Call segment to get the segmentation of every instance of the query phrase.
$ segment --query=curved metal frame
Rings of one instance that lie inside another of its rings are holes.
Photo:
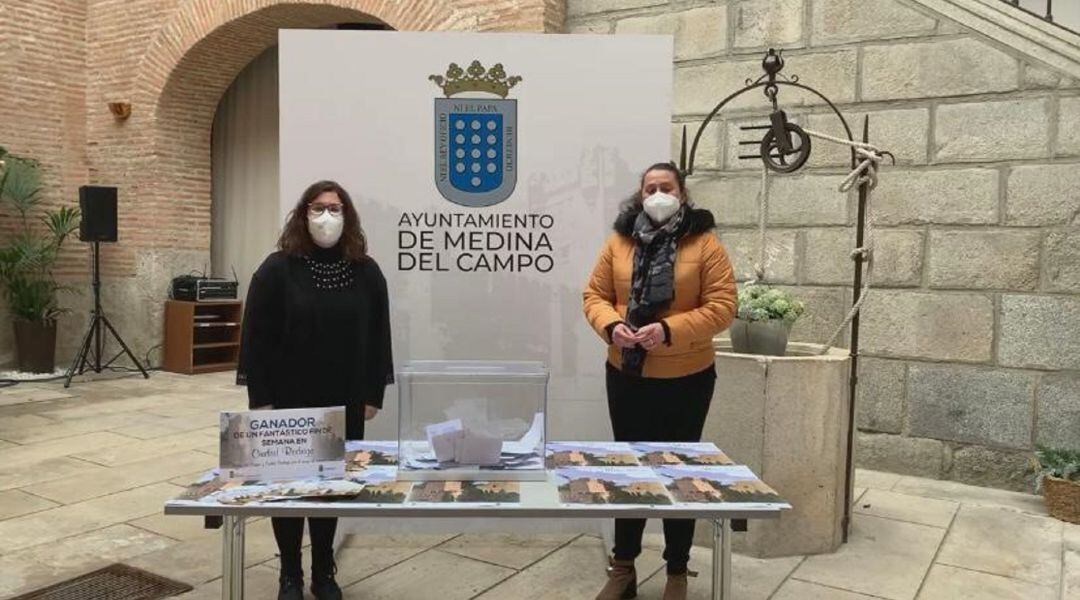
[[[780,74],[784,66],[782,51],[770,49],[763,60],[762,67],[765,73],[755,81],[748,79],[745,87],[727,96],[710,111],[695,133],[688,158],[686,143],[687,128],[684,124],[680,153],[679,169],[686,178],[692,175],[697,148],[704,130],[728,103],[753,89],[764,88],[766,97],[772,102],[774,112],[779,110],[777,98],[780,86],[787,86],[807,91],[822,100],[833,112],[843,125],[846,137],[851,142],[855,142],[849,123],[832,101],[820,92],[810,86],[800,83],[797,76],[787,77]],[[847,543],[851,520],[855,418],[855,402],[858,380],[859,316],[858,312],[852,320],[850,327],[850,345],[849,405],[847,429],[847,455],[843,528],[843,541]],[[858,211],[856,223],[856,247],[862,247],[865,235],[866,207],[869,188],[868,183],[864,182],[858,186]],[[862,287],[862,254],[856,254],[854,260],[853,289],[853,305],[859,301]],[[864,116],[862,138],[864,143],[869,141],[869,118]],[[854,169],[859,165],[855,148],[850,147],[850,167]],[[803,167],[799,166],[790,172],[795,172]],[[770,168],[766,161],[765,168]]]

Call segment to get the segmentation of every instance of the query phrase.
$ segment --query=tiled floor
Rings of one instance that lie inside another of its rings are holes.
[[[244,407],[243,394],[228,374],[189,377],[156,372],[151,380],[124,378],[77,384],[66,391],[58,384],[26,384],[0,390],[0,598],[6,598],[116,562],[123,562],[192,584],[196,589],[183,598],[220,598],[220,541],[215,532],[202,529],[200,518],[162,516],[161,503],[216,460],[216,411]],[[1040,497],[877,472],[858,472],[856,513],[850,543],[833,555],[764,560],[735,556],[736,600],[1080,600],[1080,528],[1047,518]],[[474,534],[458,535],[366,535],[349,537],[338,555],[339,579],[349,599],[590,599],[604,580],[602,541],[593,535],[553,534],[539,535]],[[267,520],[249,523],[246,554],[248,599],[274,598],[276,591],[275,547]],[[660,598],[663,586],[659,542],[653,538],[639,562],[640,598]],[[694,563],[702,575],[692,581],[692,599],[708,597],[710,550],[695,547]]]

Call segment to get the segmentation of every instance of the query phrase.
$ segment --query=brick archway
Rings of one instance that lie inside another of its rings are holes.
[[[172,16],[148,45],[133,90],[147,127],[142,129],[141,156],[132,156],[132,164],[141,164],[131,185],[145,214],[129,217],[150,223],[153,234],[141,240],[147,247],[208,252],[210,243],[210,132],[217,103],[237,74],[257,55],[275,43],[278,28],[317,28],[344,22],[379,22],[399,30],[490,30],[549,31],[561,29],[564,11],[563,0],[407,0],[324,0],[320,1],[252,0],[194,0]]]

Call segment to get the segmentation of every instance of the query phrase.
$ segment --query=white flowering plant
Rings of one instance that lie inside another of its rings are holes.
[[[805,310],[804,304],[785,291],[762,284],[747,284],[738,290],[738,310],[737,317],[745,321],[761,321],[780,320],[789,326],[795,323]]]

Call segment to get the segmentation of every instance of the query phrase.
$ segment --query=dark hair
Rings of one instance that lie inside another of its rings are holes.
[[[366,236],[361,226],[359,216],[349,194],[335,181],[323,180],[313,184],[304,191],[295,207],[290,213],[278,242],[278,248],[289,255],[304,256],[309,255],[317,248],[308,230],[307,215],[309,205],[320,195],[327,192],[333,192],[338,196],[343,205],[344,228],[339,244],[344,258],[351,261],[357,261],[365,257],[367,252]]]
[[[685,176],[678,168],[674,162],[660,162],[652,165],[643,171],[640,177],[639,184],[637,188],[631,196],[620,204],[620,212],[640,210],[643,199],[641,191],[646,176],[649,172],[657,170],[670,172],[674,175],[685,202],[689,203],[691,199],[689,191],[686,184]]]

